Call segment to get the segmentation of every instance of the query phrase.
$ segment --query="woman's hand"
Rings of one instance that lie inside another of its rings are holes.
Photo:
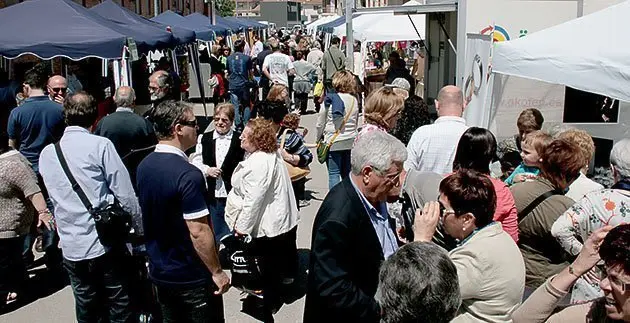
[[[600,259],[599,252],[599,248],[605,237],[613,227],[611,226],[605,226],[593,232],[585,242],[581,251],[571,266],[572,266],[574,272],[578,277],[583,275],[590,271],[597,263]]]
[[[537,176],[533,174],[529,173],[523,173],[515,175],[513,182],[515,183],[524,182],[528,180],[534,180]]]
[[[425,204],[422,210],[418,209],[416,212],[413,229],[414,231],[414,240],[417,241],[427,242],[431,241],[436,230],[440,217],[440,210],[439,203],[435,201],[425,203]]]
[[[206,172],[206,176],[208,177],[217,178],[221,176],[222,172],[220,168],[216,167],[210,167]]]
[[[54,230],[55,225],[54,223],[54,219],[51,212],[46,209],[45,211],[41,212],[39,212],[38,219],[38,223],[37,227],[41,227],[43,226],[47,228],[49,230]]]

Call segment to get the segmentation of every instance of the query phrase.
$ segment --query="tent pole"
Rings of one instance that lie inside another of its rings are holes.
[[[354,63],[353,62],[353,58],[354,46],[352,21],[353,17],[354,0],[346,0],[345,10],[346,20],[346,53],[347,59],[346,68],[351,67],[352,68],[348,70],[353,70]]]

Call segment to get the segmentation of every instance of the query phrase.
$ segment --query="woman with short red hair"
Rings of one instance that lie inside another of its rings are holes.
[[[544,283],[546,279],[559,272],[568,265],[568,255],[551,233],[551,229],[555,221],[570,207],[575,203],[571,198],[564,196],[570,184],[580,176],[580,170],[585,166],[584,157],[576,143],[561,139],[556,139],[545,148],[541,157],[541,174],[533,180],[514,184],[510,189],[513,195],[518,213],[519,245],[526,267],[526,286],[530,288],[536,288]]]

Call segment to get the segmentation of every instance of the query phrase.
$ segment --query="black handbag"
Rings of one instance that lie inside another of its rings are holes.
[[[101,244],[106,247],[113,247],[123,245],[128,241],[132,227],[132,217],[130,213],[124,210],[116,198],[114,196],[114,202],[103,208],[98,209],[94,209],[89,199],[79,185],[69,169],[67,162],[62,152],[59,141],[55,145],[55,150],[63,170],[71,184],[72,188],[88,211],[92,216],[95,222],[95,227]]]
[[[230,237],[223,240],[228,252],[232,275],[231,284],[232,286],[250,294],[261,297],[263,287],[260,258],[256,256],[251,236],[238,236],[234,234]]]

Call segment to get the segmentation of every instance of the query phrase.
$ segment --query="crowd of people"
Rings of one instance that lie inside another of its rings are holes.
[[[69,93],[66,79],[36,65],[26,73],[21,91],[26,98],[10,112],[0,148],[0,290],[3,306],[27,297],[27,268],[33,265],[33,245],[40,235],[46,267],[56,278],[70,279],[78,322],[135,322],[142,311],[138,294],[147,293],[154,300],[153,319],[168,322],[225,322],[223,296],[235,282],[224,270],[239,261],[252,264],[245,273],[252,282],[237,282],[250,298],[261,299],[259,320],[270,323],[283,303],[283,293],[298,277],[297,232],[309,168],[315,157],[327,167],[329,190],[315,216],[312,230],[303,322],[630,322],[630,138],[616,142],[609,156],[615,184],[608,189],[587,176],[594,151],[594,141],[586,131],[570,128],[553,134],[543,131],[544,116],[534,108],[523,110],[516,122],[519,133],[501,142],[487,129],[468,126],[463,116],[465,101],[461,89],[451,85],[442,88],[435,101],[437,117],[432,123],[425,100],[415,95],[413,79],[407,79],[399,57],[391,54],[387,83],[363,99],[363,85],[346,61],[337,37],[324,52],[319,40],[295,35],[288,38],[234,42],[234,54],[217,45],[212,48],[214,98],[213,129],[202,131],[191,105],[179,100],[172,73],[160,69],[147,79],[152,103],[146,114],[136,110],[134,88],[121,85],[112,96],[117,109],[101,119],[94,96],[79,90]],[[320,82],[324,91],[315,96],[317,152],[305,145],[306,130],[300,127],[300,117],[307,112],[308,98]],[[130,240],[109,236],[100,215],[106,209],[111,214],[129,216]],[[133,257],[147,258],[150,289],[138,290]],[[264,98],[259,103],[254,97],[260,88]],[[498,162],[501,173],[491,170]]]

